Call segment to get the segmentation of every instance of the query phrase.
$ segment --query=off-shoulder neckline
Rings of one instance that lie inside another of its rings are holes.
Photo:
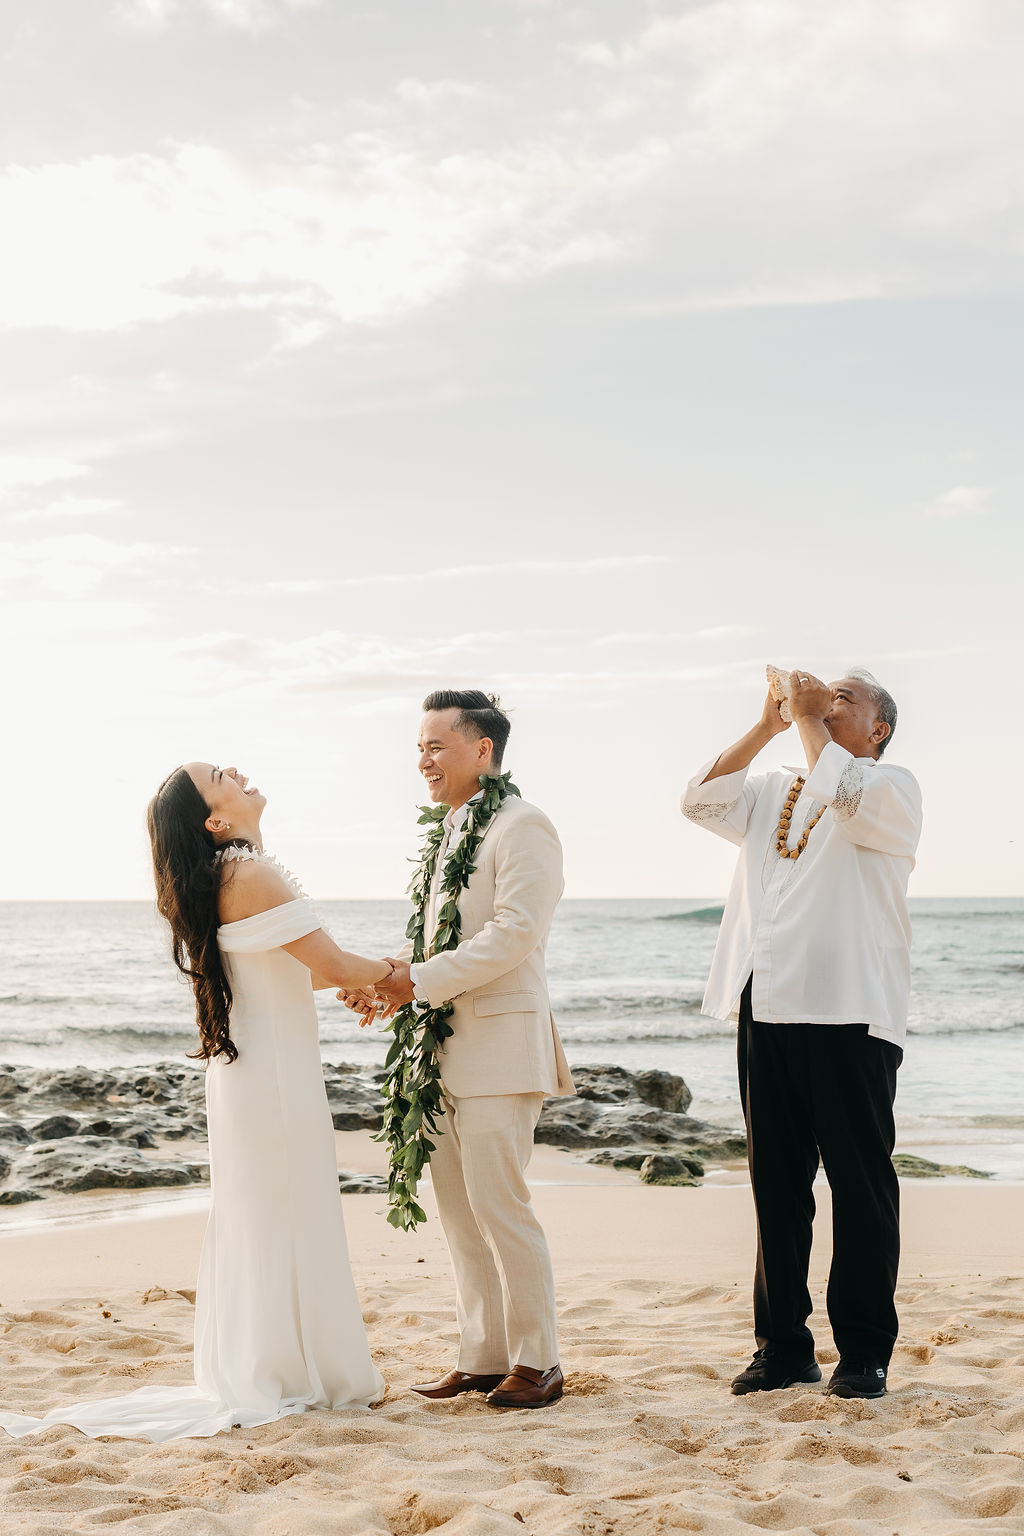
[[[322,913],[304,889],[295,875],[272,854],[245,845],[229,844],[218,850],[216,856],[217,862],[259,862],[276,870],[293,893],[293,900],[305,903],[326,933],[331,937],[331,931]],[[230,923],[219,924],[219,928],[235,928],[241,924],[251,922],[268,912],[289,906],[290,902],[282,902],[276,907],[268,908],[247,918],[234,920]]]
[[[307,906],[311,905],[305,896],[296,896],[287,901],[279,903],[275,906],[264,909],[247,917],[218,925],[218,931],[225,929],[235,929],[247,923],[253,923],[258,919],[266,917],[270,913],[276,912],[297,904]]]

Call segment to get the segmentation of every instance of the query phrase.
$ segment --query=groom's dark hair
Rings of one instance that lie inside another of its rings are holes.
[[[423,702],[423,713],[456,709],[461,711],[454,727],[473,739],[489,738],[492,743],[492,764],[497,769],[501,767],[511,725],[510,717],[501,709],[500,697],[477,690],[440,689],[430,693]]]

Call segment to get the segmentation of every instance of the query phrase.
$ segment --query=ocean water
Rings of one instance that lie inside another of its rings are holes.
[[[991,1170],[1001,1177],[1024,1178],[1024,899],[912,900],[914,940],[910,1036],[900,1079],[897,1114],[901,1148]],[[694,1094],[693,1114],[727,1124],[739,1124],[732,1026],[701,1017],[700,1002],[722,911],[720,901],[667,900],[565,900],[557,912],[548,953],[552,1001],[570,1063],[611,1062],[630,1068],[657,1067],[683,1075]],[[0,903],[0,1061],[44,1066],[142,1063],[184,1055],[195,1039],[190,991],[171,964],[164,930],[149,903],[7,903]],[[340,944],[367,954],[393,953],[400,943],[409,907],[402,901],[322,903],[322,910]],[[328,1060],[381,1064],[389,1037],[363,1030],[328,993],[319,1002],[324,1055]]]

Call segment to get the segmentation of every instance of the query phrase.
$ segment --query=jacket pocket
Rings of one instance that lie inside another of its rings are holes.
[[[538,1012],[538,994],[530,991],[512,992],[478,994],[474,996],[474,1010],[477,1016],[486,1017],[514,1013]]]

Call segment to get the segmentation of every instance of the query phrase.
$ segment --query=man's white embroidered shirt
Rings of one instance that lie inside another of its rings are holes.
[[[740,857],[727,902],[703,1004],[704,1014],[721,1019],[734,1018],[745,982],[753,975],[752,1017],[777,1023],[868,1024],[871,1035],[903,1045],[909,1001],[911,928],[905,895],[921,831],[921,793],[915,777],[903,767],[853,755],[831,742],[823,750],[794,807],[789,842],[793,847],[819,807],[827,807],[799,859],[780,858],[775,849],[780,813],[798,769],[757,776],[744,770],[704,782],[715,761],[706,764],[688,785],[680,806],[686,818],[740,846]]]

